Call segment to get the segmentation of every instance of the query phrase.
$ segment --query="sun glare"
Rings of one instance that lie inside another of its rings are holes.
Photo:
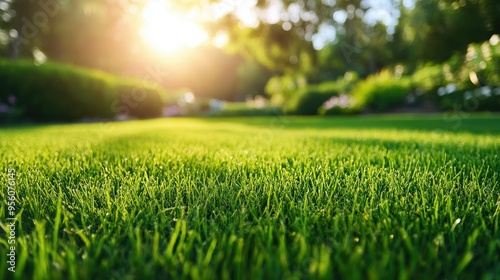
[[[146,42],[155,50],[163,54],[173,54],[187,48],[195,48],[208,40],[208,34],[187,15],[180,14],[172,11],[165,1],[151,0],[145,7],[143,13],[144,23],[141,30],[141,33]]]

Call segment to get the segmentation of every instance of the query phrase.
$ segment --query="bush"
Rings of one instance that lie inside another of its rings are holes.
[[[303,88],[307,86],[307,80],[304,76],[300,75],[286,75],[282,76],[276,76],[271,78],[267,83],[265,89],[266,94],[270,96],[272,104],[278,106],[283,106],[289,98],[291,98],[298,90]]]
[[[438,88],[446,84],[445,76],[442,65],[438,65],[428,64],[416,70],[411,77],[412,86],[425,93],[436,92]]]
[[[0,61],[0,103],[6,104],[8,98],[13,96],[17,100],[15,107],[24,111],[24,117],[35,121],[72,121],[84,118],[110,118],[119,113],[126,113],[133,117],[151,117],[161,115],[162,103],[161,96],[165,94],[158,86],[152,85],[129,79],[124,79],[99,71],[90,70],[67,65],[48,63],[38,66],[28,61],[18,61],[12,62]]]
[[[344,76],[334,81],[328,81],[318,84],[300,88],[293,93],[285,102],[283,108],[284,112],[288,114],[303,115],[309,115],[324,114],[326,109],[321,109],[325,102],[332,98],[348,92],[355,86],[359,79],[356,73],[351,72],[347,72]],[[346,108],[346,111],[350,111],[350,108]]]
[[[0,87],[0,96],[3,100],[6,96],[15,96],[18,101],[17,106],[25,109],[25,114],[28,118],[41,121],[64,120],[74,120],[85,117],[112,117],[111,102],[116,98],[113,88],[113,77],[96,72],[85,70],[63,65],[47,64],[38,67],[27,61],[6,62],[2,61],[0,65],[0,79],[2,83]]]
[[[409,91],[410,91],[410,81],[406,78],[396,78],[389,71],[384,71],[378,74],[370,76],[365,80],[360,82],[352,92],[352,95],[356,103],[359,108],[366,108],[377,111],[384,111],[392,109],[404,104]]]
[[[328,81],[318,84],[317,87],[318,91],[328,94],[330,93],[333,95],[340,93],[350,93],[359,81],[359,77],[357,73],[353,72],[346,72],[342,77],[334,81]]]
[[[120,96],[119,103],[115,102],[113,103],[115,112],[118,111],[123,114],[138,118],[150,118],[162,115],[163,105],[165,103],[163,90],[157,85],[145,82],[126,79],[118,81],[118,95]],[[116,105],[119,104],[119,110],[116,110]]]
[[[318,110],[331,96],[339,94],[331,92],[326,93],[323,91],[318,90],[318,86],[310,86],[300,90],[291,97],[286,104],[283,109],[286,114],[299,115],[316,115],[318,112]]]

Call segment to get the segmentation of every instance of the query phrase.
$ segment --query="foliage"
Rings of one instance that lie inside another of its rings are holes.
[[[414,104],[418,106],[422,106],[425,104],[435,109],[437,109],[439,102],[438,90],[445,87],[448,83],[445,72],[446,67],[441,64],[436,64],[428,63],[417,68],[417,70],[410,76],[411,84],[413,91],[410,96],[414,99]]]
[[[416,65],[422,62],[433,62],[442,63],[448,60],[455,54],[464,54],[468,44],[487,40],[491,35],[500,31],[500,7],[497,0],[458,1],[450,0],[427,0],[425,1],[416,1],[412,10],[401,6],[401,16],[395,34],[394,46],[397,50],[396,55],[400,61],[410,65]]]
[[[10,96],[14,96],[17,101],[16,105],[24,111],[26,118],[38,121],[72,121],[84,118],[110,118],[119,113],[126,114],[133,117],[148,117],[160,115],[163,102],[162,97],[165,93],[157,86],[137,81],[120,78],[98,71],[94,71],[67,65],[48,63],[38,66],[28,61],[18,61],[14,62],[0,61],[0,103],[5,103]]]
[[[270,80],[265,89],[275,106],[283,106],[297,90],[311,83],[316,84],[339,77],[347,71],[352,71],[363,77],[400,63],[411,70],[428,62],[444,63],[443,70],[446,81],[440,87],[452,83],[464,90],[471,88],[470,74],[474,73],[489,86],[498,86],[499,63],[495,57],[498,47],[491,44],[485,47],[476,43],[487,40],[493,34],[500,32],[500,7],[497,0],[460,1],[446,0],[415,1],[414,7],[401,5],[402,1],[391,1],[388,11],[401,14],[396,26],[386,26],[388,21],[368,22],[366,15],[375,11],[370,2],[341,0],[333,1],[257,1],[243,7],[266,14],[280,10],[280,17],[269,21],[262,17],[252,24],[238,17],[241,1],[172,1],[172,8],[188,13],[202,10],[207,12],[199,19],[211,36],[223,35],[228,37],[227,46],[221,49],[205,44],[195,49],[176,54],[175,58],[158,56],[152,52],[137,52],[148,47],[140,35],[141,10],[148,1],[103,1],[93,0],[71,1],[45,1],[0,0],[0,33],[2,44],[0,52],[4,55],[31,57],[35,49],[40,50],[52,61],[59,61],[103,70],[122,75],[131,72],[137,77],[154,76],[155,81],[170,89],[189,87],[200,97],[233,100],[262,93],[267,79],[272,75],[285,75]],[[420,87],[437,89],[435,81],[425,81],[426,73],[420,72],[415,77]],[[469,55],[477,54],[473,60],[462,61],[462,56],[470,43]],[[324,45],[316,45],[321,37],[325,37]],[[329,35],[317,36],[320,28]],[[491,54],[491,60],[483,60],[489,58],[486,47]]]
[[[368,14],[378,14],[377,7],[369,1],[349,0],[325,1],[240,1],[197,0],[189,1],[171,1],[172,8],[189,14],[204,11],[199,20],[211,36],[224,35],[229,39],[224,50],[233,53],[229,55],[203,51],[209,43],[190,51],[175,55],[175,59],[162,57],[143,50],[150,49],[141,37],[140,30],[142,8],[148,1],[121,0],[44,1],[0,0],[0,42],[0,55],[31,57],[34,49],[40,50],[52,61],[58,61],[108,71],[119,75],[139,70],[138,78],[151,73],[151,68],[162,69],[157,81],[170,89],[188,87],[200,95],[230,100],[234,100],[235,95],[261,94],[267,75],[260,76],[252,69],[244,69],[237,75],[237,69],[245,63],[241,57],[268,69],[269,74],[306,75],[313,84],[337,78],[347,71],[354,71],[363,77],[395,64],[407,65],[411,68],[426,62],[442,63],[456,53],[463,54],[468,44],[486,40],[493,34],[500,32],[500,7],[497,0],[458,1],[442,0],[410,1],[415,3],[413,8],[403,5],[401,1],[389,1],[386,9],[391,15],[388,20],[379,17],[377,22],[368,21]],[[240,9],[249,9],[261,15],[254,24],[238,16]],[[401,14],[396,26],[385,25]],[[264,16],[271,13],[281,15],[271,20]],[[247,82],[255,87],[245,91]],[[179,59],[179,63],[170,62]]]
[[[412,86],[425,93],[432,92],[436,92],[438,88],[446,84],[446,80],[443,68],[443,65],[437,64],[428,64],[418,68],[411,77]]]
[[[21,122],[25,120],[25,115],[24,110],[18,106],[14,103],[10,104],[10,103],[5,104],[0,102],[0,124],[9,123],[17,123]]]
[[[354,87],[359,80],[357,73],[353,72],[346,72],[342,77],[332,81],[325,81],[321,83],[308,85],[305,77],[301,75],[290,75],[278,76],[271,78],[266,86],[266,91],[271,97],[271,103],[282,107],[285,113],[289,114],[308,115],[312,115],[317,114],[319,107],[332,96],[337,96],[342,93],[347,93]]]
[[[318,113],[318,109],[332,96],[338,94],[338,92],[322,91],[316,86],[312,85],[307,87],[300,89],[287,101],[283,108],[286,114],[299,115],[315,115]]]
[[[307,86],[296,90],[284,104],[284,110],[286,114],[305,115],[313,115],[318,114],[320,107],[329,99],[343,93],[350,91],[358,81],[358,75],[354,72],[347,72],[344,76],[334,81],[326,81],[322,83]]]
[[[293,72],[309,72],[313,67],[315,57],[315,53],[311,41],[304,40],[303,34],[296,31],[301,27],[291,25],[291,30],[285,30],[281,24],[260,24],[256,27],[248,28],[242,28],[242,25],[234,24],[234,17],[225,17],[219,28],[230,34],[231,40],[230,46],[228,47],[231,52],[240,53],[249,60],[254,61],[273,71],[292,73]]]
[[[236,98],[240,100],[244,99],[248,97],[253,97],[264,94],[264,90],[266,85],[268,81],[272,76],[270,72],[264,67],[254,62],[246,62],[238,66],[237,73],[237,77],[236,94]]]
[[[395,77],[394,75],[387,70],[385,70],[378,74],[373,75],[358,83],[357,87],[352,91],[352,95],[357,105],[361,108],[365,108],[377,111],[384,111],[389,110],[404,104],[406,98],[410,90],[410,83],[409,79],[404,77],[400,78]]]
[[[281,106],[297,92],[298,90],[307,86],[307,80],[305,76],[301,75],[284,75],[282,76],[275,76],[270,79],[267,83],[265,87],[265,92],[270,96],[272,105]]]
[[[358,106],[356,106],[355,101],[351,96],[350,93],[356,86],[359,81],[359,78],[356,72],[346,72],[344,76],[334,81],[324,82],[317,85],[317,89],[322,92],[330,96],[328,100],[322,104],[318,111],[319,115],[326,115],[349,114],[358,112],[359,110]]]
[[[133,117],[142,118],[158,117],[162,114],[163,104],[165,104],[166,99],[166,95],[163,89],[157,84],[129,79],[119,79],[116,84],[120,101],[120,113]]]
[[[500,86],[500,35],[493,35],[489,40],[481,43],[469,45],[463,64],[460,78],[467,81],[468,80],[477,86]]]
[[[489,40],[482,43],[474,44],[469,45],[466,56],[455,58],[445,64],[445,68],[448,79],[452,81],[455,87],[441,87],[438,91],[440,107],[445,110],[482,111],[500,111],[500,37],[494,34]]]
[[[361,19],[353,20],[346,24],[344,33],[337,34],[335,41],[327,45],[322,49],[318,51],[318,73],[313,73],[324,79],[332,79],[338,77],[347,71],[351,71],[356,73],[361,76],[367,76],[376,72],[392,62],[392,51],[386,38],[388,37],[386,26],[380,22],[372,26],[366,25]],[[344,27],[339,28],[344,29]]]
[[[112,123],[105,127],[99,124],[25,126],[0,129],[1,165],[6,169],[0,174],[1,182],[8,182],[7,167],[16,170],[16,277],[22,279],[99,279],[113,277],[121,279],[283,279],[292,277],[299,279],[395,279],[404,276],[419,279],[494,279],[498,276],[500,223],[498,178],[500,146],[500,116],[472,116],[460,120],[460,125],[453,130],[454,122],[445,122],[442,116],[422,117],[288,118],[288,122],[268,118],[212,119],[174,119],[119,123]],[[0,279],[11,279],[13,274],[7,270],[8,234],[0,234]],[[0,201],[7,201],[7,186],[0,194]],[[0,207],[0,217],[8,217],[7,207]]]
[[[446,88],[440,88],[438,92],[438,103],[441,109],[445,111],[457,111],[465,113],[480,111],[500,111],[500,87],[493,87],[483,86],[485,87],[463,90],[459,90],[455,88],[448,89]]]
[[[498,92],[498,88],[500,88],[500,39],[497,35],[493,35],[489,40],[482,43],[474,44],[469,45],[466,55],[461,56],[456,55],[451,58],[442,65],[436,65],[430,64],[420,68],[412,75],[412,85],[427,94],[425,96],[434,102],[443,110],[481,111],[485,110],[490,111],[495,111],[500,110],[500,99]]]
[[[325,81],[316,85],[317,89],[321,92],[328,94],[334,95],[337,93],[349,93],[356,85],[360,79],[357,73],[350,71],[352,72],[347,72],[342,76],[335,80],[331,81]]]

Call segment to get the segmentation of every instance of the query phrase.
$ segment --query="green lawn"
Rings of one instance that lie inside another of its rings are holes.
[[[1,200],[8,201],[8,168],[15,169],[16,208],[12,209],[17,218],[15,236],[16,272],[8,272],[7,254],[10,250],[7,207],[0,208],[1,279],[169,279],[173,278],[212,279],[366,279],[500,279],[500,115],[436,116],[312,118],[283,117],[255,118],[170,119],[103,124],[47,125],[26,125],[0,128]]]

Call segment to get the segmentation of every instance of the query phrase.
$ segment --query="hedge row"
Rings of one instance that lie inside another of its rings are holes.
[[[31,61],[0,61],[0,103],[2,107],[0,114],[17,114],[19,118],[35,121],[73,121],[85,118],[110,118],[120,114],[126,114],[132,117],[142,118],[153,117],[161,115],[165,93],[158,85],[130,79],[125,79],[98,71],[79,68],[74,66],[51,63],[47,63],[36,67]]]

